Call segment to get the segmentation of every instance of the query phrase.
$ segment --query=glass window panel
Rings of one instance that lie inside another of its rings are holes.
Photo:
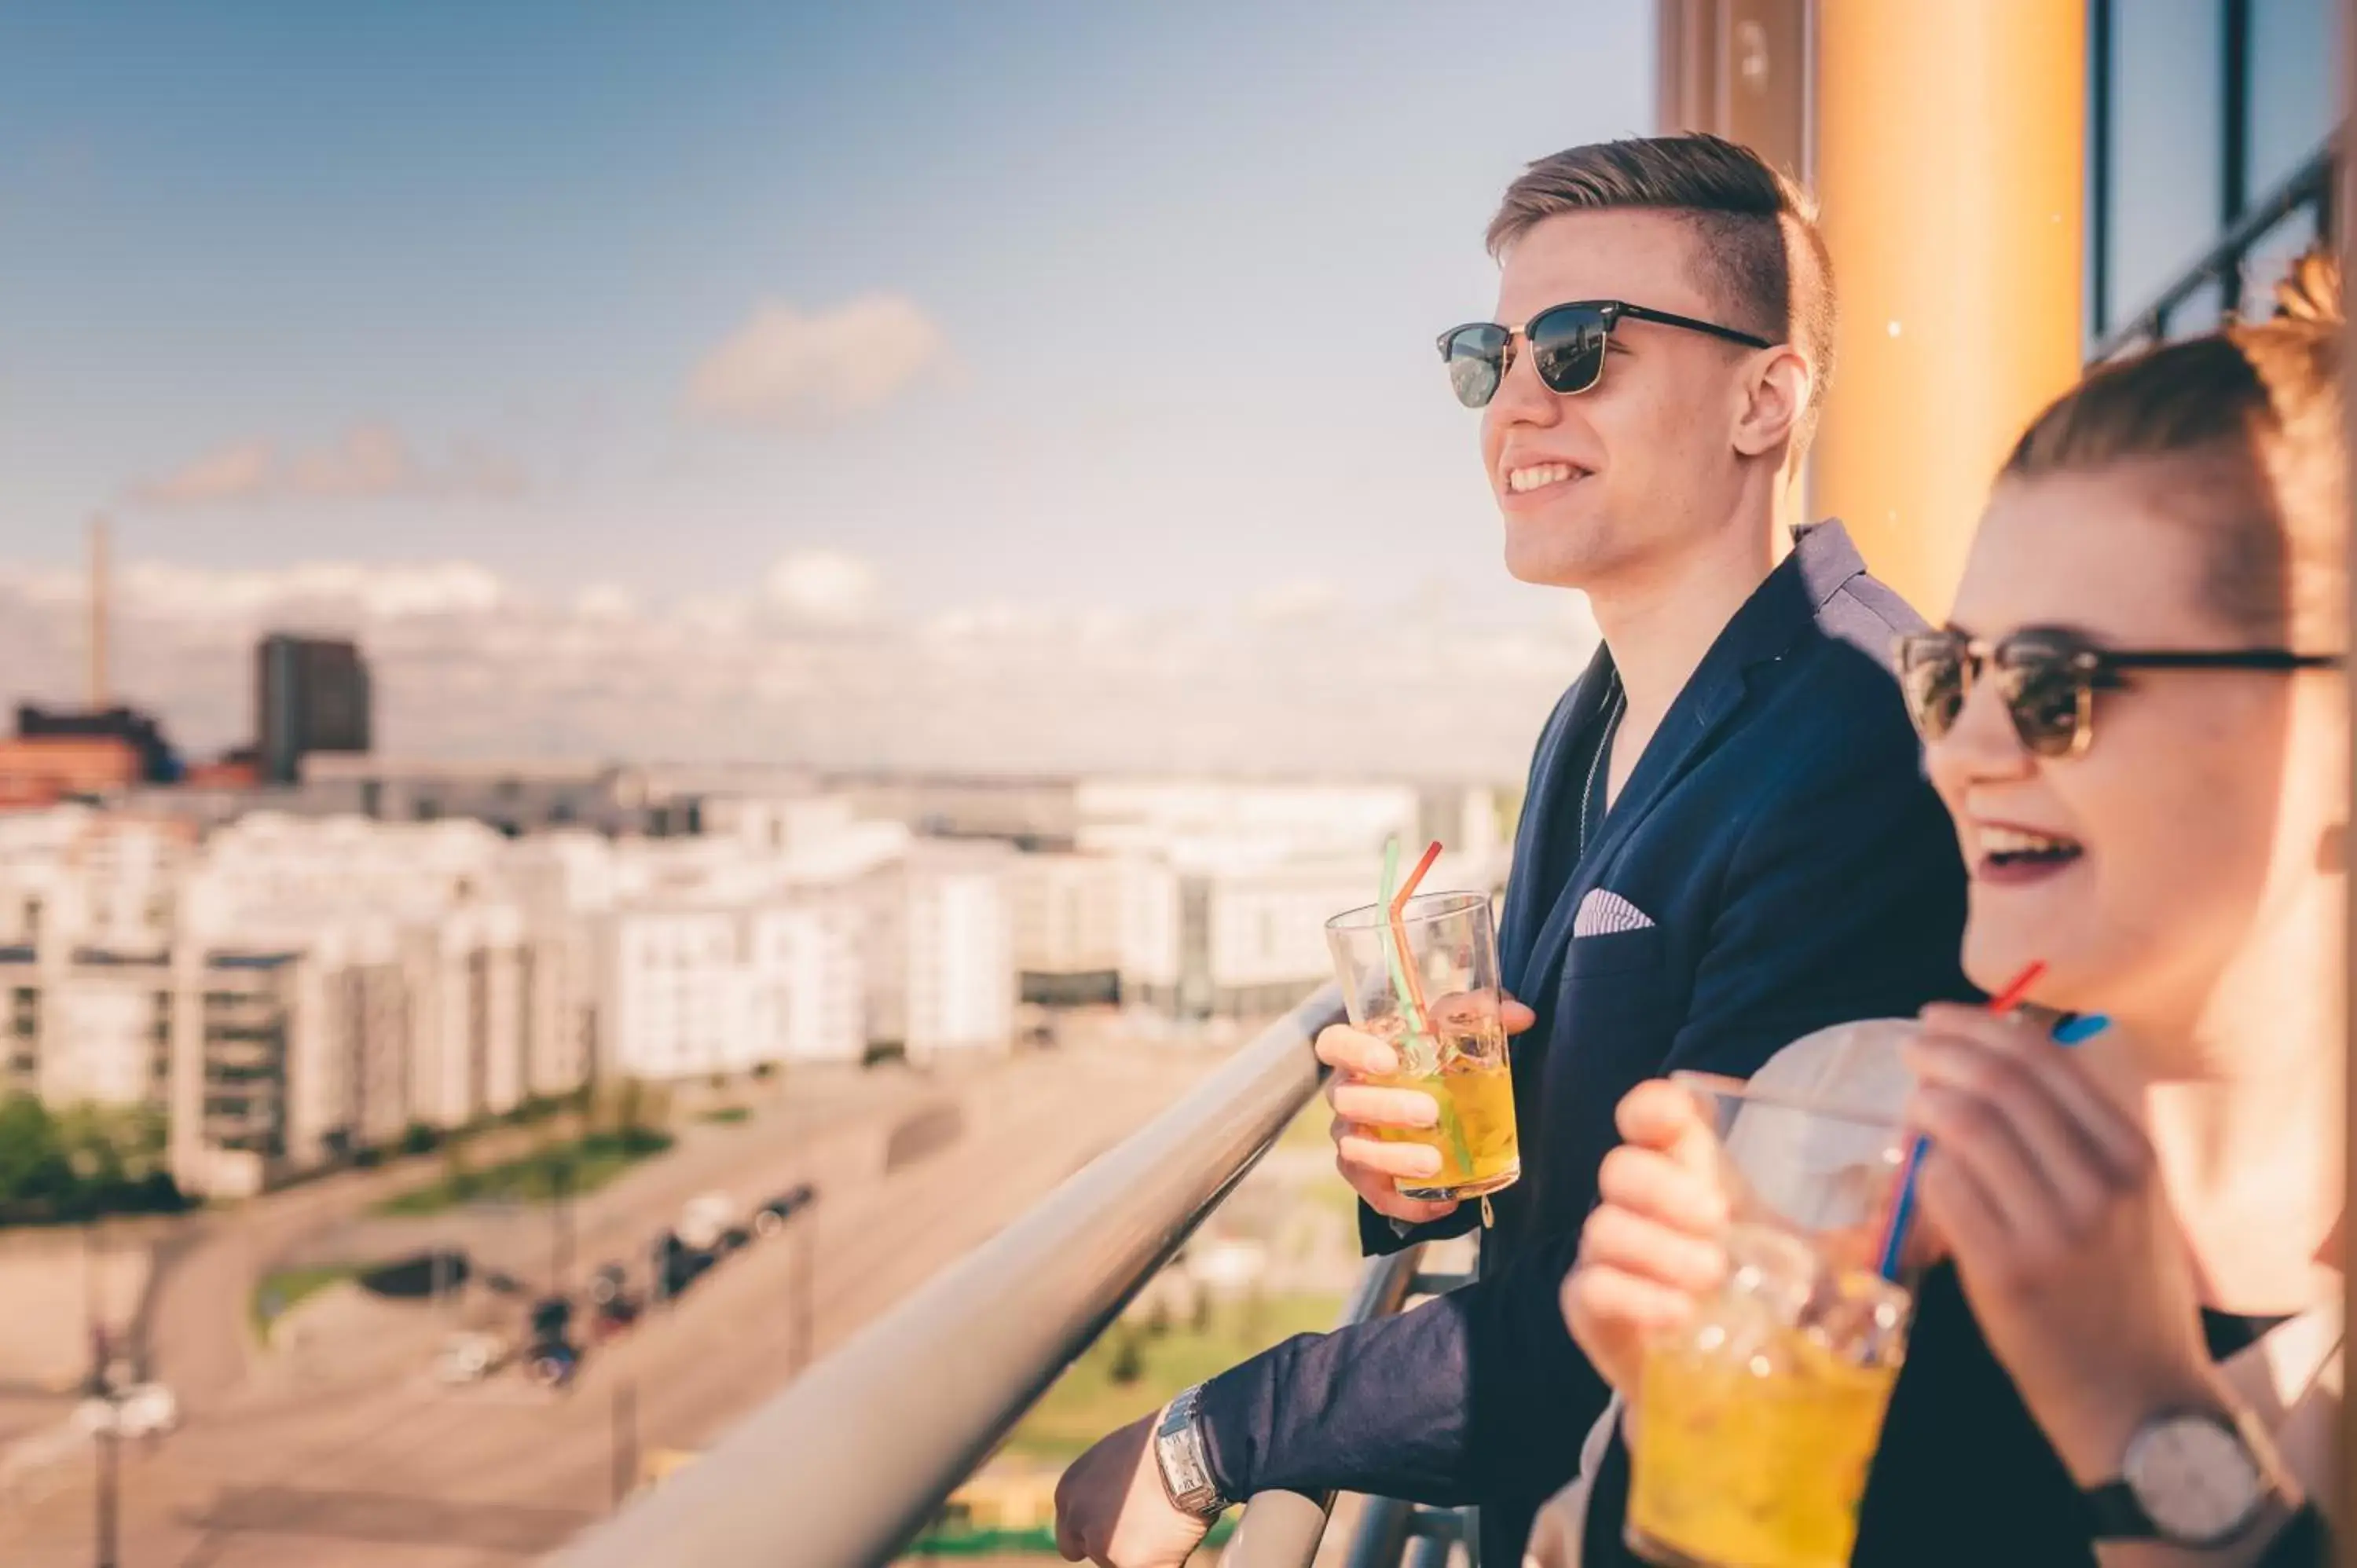
[[[2324,0],[2251,0],[2249,167],[2246,195],[2254,200],[2283,180],[2320,145],[2332,124],[2332,65],[2337,57],[2331,6]]]
[[[2203,285],[2170,313],[2168,328],[2168,336],[2173,339],[2212,330],[2221,324],[2221,295],[2214,282]]]
[[[2114,0],[2112,33],[2111,212],[2107,259],[2113,323],[2126,319],[2151,301],[2212,242],[2218,233],[2222,175],[2222,9],[2216,0]],[[2196,307],[2171,320],[2172,332],[2190,329],[2201,314]]]

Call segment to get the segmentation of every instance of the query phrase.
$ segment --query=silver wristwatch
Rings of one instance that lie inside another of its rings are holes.
[[[2188,1549],[2212,1550],[2234,1542],[2252,1529],[2269,1497],[2279,1491],[2266,1464],[2266,1438],[2239,1409],[2231,1419],[2206,1411],[2168,1411],[2146,1423],[2131,1438],[2118,1478],[2085,1491],[2097,1541],[2154,1540]]]
[[[1231,1503],[1222,1496],[1211,1473],[1198,1410],[1200,1384],[1180,1392],[1165,1410],[1154,1431],[1154,1446],[1161,1480],[1170,1502],[1179,1510],[1203,1519],[1216,1519]]]

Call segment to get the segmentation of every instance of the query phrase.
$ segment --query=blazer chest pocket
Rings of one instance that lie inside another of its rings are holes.
[[[1667,933],[1658,926],[1576,939],[1567,947],[1556,1002],[1556,1016],[1575,1052],[1595,1069],[1608,1063],[1647,1063],[1649,1073],[1664,1058],[1679,1020],[1678,993],[1670,961]]]
[[[1666,959],[1666,933],[1660,926],[1647,926],[1637,929],[1573,939],[1566,947],[1563,975],[1566,987],[1576,980],[1660,971]]]

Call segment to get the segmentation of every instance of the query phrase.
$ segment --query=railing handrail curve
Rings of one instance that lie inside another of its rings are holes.
[[[1338,988],[1328,984],[1269,1027],[1153,1122],[1082,1168],[996,1236],[940,1273],[737,1424],[710,1452],[582,1537],[556,1560],[565,1568],[640,1568],[651,1563],[695,1563],[700,1568],[834,1568],[889,1561],[1056,1378],[1184,1242],[1316,1092],[1324,1074],[1310,1047],[1318,1030],[1343,1016]]]

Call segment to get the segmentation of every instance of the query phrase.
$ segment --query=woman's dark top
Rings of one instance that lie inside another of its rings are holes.
[[[1897,1382],[1862,1505],[1853,1568],[2090,1568],[2096,1561],[2080,1490],[2021,1402],[2008,1375],[1982,1337],[1951,1264],[1930,1270],[1921,1284],[1906,1363]],[[1598,1470],[1583,1544],[1583,1568],[1642,1568],[1621,1541],[1629,1479],[1628,1452],[1617,1434]],[[2276,1541],[2261,1568],[2315,1568],[2324,1533],[2310,1509]],[[2213,1359],[2232,1356],[2283,1320],[2204,1312],[2205,1329]]]

